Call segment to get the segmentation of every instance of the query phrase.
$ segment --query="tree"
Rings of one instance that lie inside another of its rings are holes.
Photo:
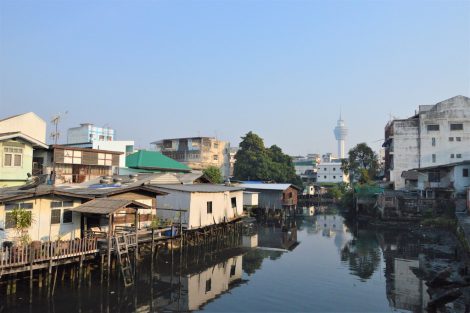
[[[20,237],[20,242],[23,244],[28,244],[31,240],[27,230],[31,225],[34,221],[31,211],[28,211],[23,208],[15,208],[12,212],[12,218],[15,223],[15,229],[18,234]]]
[[[342,169],[345,173],[350,175],[350,182],[357,181],[362,184],[369,183],[372,179],[376,177],[378,168],[378,159],[376,153],[365,143],[361,143],[349,151],[349,155],[347,159],[342,159]]]
[[[234,175],[237,180],[259,180],[264,181],[287,182],[302,187],[302,180],[296,175],[292,160],[289,156],[283,153],[281,148],[276,145],[266,148],[262,138],[250,131],[243,137],[240,144],[240,148],[235,156],[236,160],[234,167]]]
[[[223,183],[223,179],[222,174],[219,168],[215,166],[210,166],[203,170],[203,174],[213,183],[215,184],[219,184]]]

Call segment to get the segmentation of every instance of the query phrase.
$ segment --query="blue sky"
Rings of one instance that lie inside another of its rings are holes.
[[[206,135],[219,137],[236,145],[242,135],[251,130],[263,137],[267,145],[277,144],[290,154],[337,152],[333,131],[341,107],[349,132],[347,148],[363,141],[378,149],[383,129],[390,116],[407,117],[421,104],[432,104],[456,95],[470,96],[470,1],[149,1],[8,1],[0,0],[0,117],[34,110],[47,121],[56,113],[68,111],[61,125],[63,131],[84,121],[115,128],[119,139],[134,139],[140,147],[147,148],[150,141],[171,137]]]

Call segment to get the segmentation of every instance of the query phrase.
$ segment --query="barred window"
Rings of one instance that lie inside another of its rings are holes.
[[[463,130],[463,124],[461,123],[457,123],[455,124],[450,124],[450,130],[452,131]]]
[[[16,226],[16,221],[12,212],[7,212],[5,218],[5,229],[9,229],[17,227]]]
[[[212,214],[212,201],[208,201],[207,204],[207,214]]]
[[[54,209],[52,210],[51,211],[51,224],[60,224],[60,220],[61,210],[59,209]]]
[[[429,124],[431,125],[427,125],[427,131],[439,131],[439,125],[437,124]]]

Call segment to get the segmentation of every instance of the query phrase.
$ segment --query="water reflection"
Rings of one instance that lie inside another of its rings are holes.
[[[31,295],[27,284],[19,284],[15,295],[3,297],[6,293],[0,288],[0,312],[138,312],[210,310],[223,311],[385,311],[390,308],[402,311],[423,312],[426,308],[429,298],[425,280],[418,271],[428,259],[449,258],[448,242],[438,243],[445,235],[430,236],[408,231],[376,229],[351,225],[340,215],[322,215],[313,218],[271,222],[257,226],[258,248],[242,248],[238,244],[220,249],[190,249],[181,253],[162,250],[153,258],[147,255],[138,262],[135,287],[124,288],[118,270],[114,271],[108,284],[105,278],[102,282],[99,266],[85,267],[79,280],[78,268],[65,267],[65,280],[59,270],[52,298],[47,287],[37,288],[37,281]],[[338,301],[331,301],[331,291],[338,295]],[[316,295],[314,307],[312,304],[312,294]],[[73,271],[73,280],[68,278]]]

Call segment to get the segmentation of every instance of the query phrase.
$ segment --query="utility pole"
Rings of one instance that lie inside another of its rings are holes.
[[[67,111],[66,110],[64,114],[60,113],[52,117],[51,123],[54,125],[54,132],[51,133],[51,138],[53,139],[54,143],[53,150],[52,148],[53,157],[52,155],[53,161],[53,170],[50,177],[52,185],[55,185],[56,175],[56,159],[54,155],[55,153],[55,148],[54,146],[57,145],[60,134],[58,130],[58,126],[60,121],[62,117],[63,116],[69,112]]]

